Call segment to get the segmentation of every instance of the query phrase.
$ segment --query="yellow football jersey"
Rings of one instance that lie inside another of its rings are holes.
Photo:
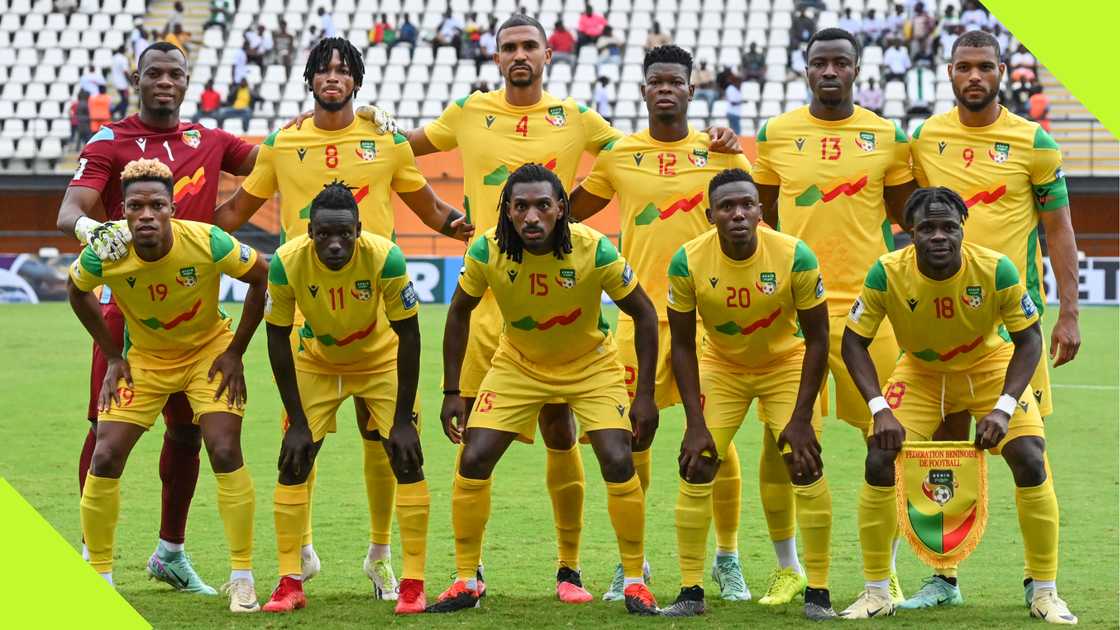
[[[352,124],[342,130],[328,131],[317,129],[311,120],[305,121],[300,129],[292,127],[275,131],[262,142],[254,169],[242,184],[244,190],[255,197],[268,198],[279,191],[280,197],[282,242],[306,234],[311,202],[330,182],[343,181],[350,187],[358,204],[363,230],[388,238],[394,238],[394,214],[389,191],[414,192],[428,183],[416,167],[414,155],[406,137],[401,134],[380,134],[372,122],[356,117]]]
[[[1020,281],[1015,265],[1003,254],[967,242],[962,245],[962,267],[954,277],[940,281],[931,280],[919,272],[913,245],[882,256],[870,267],[860,296],[851,308],[846,326],[863,337],[872,338],[884,317],[889,319],[905,357],[930,370],[940,372],[963,372],[983,365],[983,369],[998,369],[998,363],[1009,361],[1013,348],[1006,331],[1019,332],[1039,321],[1038,309]]]
[[[265,321],[278,326],[293,326],[297,306],[305,321],[299,331],[300,349],[295,358],[296,368],[303,371],[326,374],[378,373],[395,369],[395,332],[383,328],[391,339],[378,339],[377,320],[383,313],[392,322],[417,315],[418,297],[407,274],[405,257],[399,248],[386,238],[364,231],[356,241],[353,257],[342,269],[335,271],[326,267],[318,258],[313,241],[305,234],[286,243],[277,250],[270,263],[269,276],[269,300]]]
[[[824,286],[816,256],[802,240],[760,226],[757,232],[758,248],[750,258],[741,261],[729,259],[720,248],[718,233],[714,229],[688,242],[677,250],[668,269],[669,290],[667,307],[684,314],[694,310],[703,321],[706,337],[703,358],[738,368],[758,369],[783,361],[787,355],[804,345],[796,311],[810,309],[826,301]]]
[[[621,230],[621,251],[633,267],[641,284],[650,296],[661,320],[666,320],[667,270],[674,253],[685,243],[712,228],[705,215],[708,184],[717,173],[728,168],[739,168],[750,172],[750,162],[741,154],[709,153],[710,136],[690,128],[688,136],[678,142],[664,143],[654,140],[647,129],[611,143],[600,153],[590,174],[580,185],[587,191],[606,200],[617,194],[619,198]]]
[[[909,163],[909,149],[906,134],[894,124],[859,106],[849,118],[838,121],[822,120],[810,115],[808,105],[769,119],[757,133],[758,156],[752,175],[759,184],[780,186],[778,229],[804,240],[819,257],[824,280],[828,287],[830,315],[843,315],[859,293],[864,274],[878,256],[893,249],[893,237],[883,198],[884,187],[904,184],[913,179]]]
[[[1045,306],[1041,283],[1043,268],[1038,243],[1039,212],[1052,211],[1068,205],[1068,195],[1062,169],[1062,158],[1059,146],[1039,124],[1016,115],[1001,107],[1000,115],[994,124],[983,127],[966,127],[961,123],[956,109],[931,117],[915,130],[911,142],[914,174],[921,186],[944,186],[960,194],[969,210],[969,216],[965,223],[965,240],[1004,253],[1014,262],[1033,300],[1041,311]]]
[[[614,301],[627,297],[638,284],[631,268],[607,237],[582,224],[571,224],[572,251],[559,260],[552,254],[534,255],[525,250],[521,264],[515,262],[499,251],[494,229],[489,230],[472,244],[467,253],[459,285],[467,294],[480,298],[488,288],[495,296],[504,324],[498,345],[507,344],[534,363],[568,366],[591,353],[610,336],[610,329],[601,312],[601,295],[605,291]]]
[[[199,222],[171,219],[173,244],[167,255],[157,261],[143,261],[132,249],[119,261],[101,261],[87,245],[70,267],[69,274],[76,287],[87,292],[101,285],[109,287],[127,322],[125,350],[129,362],[138,367],[157,369],[180,367],[194,362],[210,343],[223,334],[231,335],[229,317],[219,307],[220,278],[223,273],[233,277],[241,277],[255,265],[258,254],[253,248],[239,242],[219,227]]]
[[[572,188],[581,156],[584,151],[596,154],[607,144],[621,136],[596,112],[578,104],[571,98],[561,100],[544,91],[538,104],[525,107],[512,106],[506,101],[504,89],[485,93],[476,92],[450,103],[436,121],[424,127],[424,133],[432,144],[444,152],[459,147],[464,171],[464,210],[479,235],[496,226],[499,212],[497,207],[504,184],[510,173],[527,162],[542,163],[557,174],[567,190]]]

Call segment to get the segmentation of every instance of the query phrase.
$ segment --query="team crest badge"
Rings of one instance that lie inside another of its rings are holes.
[[[489,114],[485,116],[485,124],[487,129],[491,128],[496,120],[496,116]]]
[[[193,149],[197,149],[200,145],[201,141],[201,135],[200,131],[193,129],[187,130],[182,133],[181,139],[184,144]]]
[[[984,452],[975,448],[971,442],[906,442],[896,462],[897,511],[901,532],[920,558],[928,565],[936,569],[954,566],[968,557],[979,543],[987,524],[987,472]]]
[[[566,115],[563,106],[556,106],[548,108],[548,112],[545,117],[548,122],[555,127],[563,127],[566,123]]]
[[[375,159],[377,151],[376,148],[376,143],[372,140],[363,140],[359,142],[359,147],[355,150],[358,157],[365,161],[371,161]]]
[[[559,277],[555,280],[560,287],[567,289],[575,287],[576,281],[576,273],[574,269],[568,268],[559,270]]]
[[[875,150],[876,146],[876,141],[875,134],[871,132],[861,131],[856,139],[856,143],[864,152],[871,152]]]
[[[756,284],[756,288],[764,294],[769,296],[775,292],[777,283],[776,274],[773,272],[762,272],[760,275],[760,280]]]
[[[193,266],[189,267],[185,267],[180,269],[175,281],[183,287],[190,288],[196,286],[198,280],[195,268]]]
[[[359,301],[368,301],[372,295],[371,284],[370,280],[360,280],[355,282],[354,288],[351,291],[352,296]]]
[[[983,288],[977,285],[967,286],[964,293],[961,297],[961,301],[964,305],[973,309],[979,309],[983,302]]]
[[[692,155],[688,156],[689,161],[697,168],[702,168],[708,164],[708,151],[705,149],[693,149]]]
[[[991,160],[998,164],[1002,164],[1006,162],[1009,156],[1010,148],[1009,143],[997,142],[992,149],[989,150],[988,154]]]

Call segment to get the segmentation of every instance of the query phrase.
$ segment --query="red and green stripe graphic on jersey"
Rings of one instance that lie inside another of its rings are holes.
[[[183,323],[189,321],[195,317],[199,311],[203,301],[199,298],[190,309],[165,322],[155,317],[153,317],[139,321],[149,328],[155,330],[171,330]]]
[[[376,323],[376,316],[366,328],[344,335],[340,339],[328,334],[317,335],[306,321],[300,331],[300,337],[307,339],[315,339],[324,346],[329,346],[344,347],[368,337],[374,330]]]
[[[964,354],[973,350],[982,344],[984,340],[984,336],[982,335],[967,343],[962,344],[944,352],[939,352],[928,348],[915,352],[911,352],[912,355],[921,360],[929,362],[946,362],[950,361],[959,355]]]
[[[504,184],[512,171],[507,165],[503,164],[498,167],[488,174],[483,177],[483,184],[489,186],[500,186]],[[549,170],[555,172],[557,165],[557,157],[551,157],[542,164]]]
[[[964,199],[967,208],[971,208],[978,204],[992,205],[1001,199],[1007,191],[1006,184],[1001,184],[989,190],[980,190],[968,196]]]
[[[360,204],[369,193],[369,185],[367,184],[358,189],[354,194],[355,203]],[[308,204],[299,210],[299,219],[310,219],[310,215],[311,201]]]
[[[636,215],[634,221],[635,225],[641,226],[648,225],[659,219],[663,221],[678,213],[689,213],[699,206],[704,198],[704,190],[700,190],[666,202],[659,207],[656,203],[648,203],[641,212]]]
[[[713,328],[723,334],[731,336],[738,335],[749,335],[761,329],[768,328],[777,320],[780,315],[782,310],[780,306],[768,315],[749,324],[741,327],[733,321],[729,321],[718,325]]]
[[[526,316],[510,323],[511,326],[517,329],[527,331],[539,330],[540,331],[546,331],[556,326],[567,326],[578,320],[582,313],[582,309],[578,307],[569,313],[556,315],[539,322],[531,316]]]
[[[795,198],[795,205],[799,207],[813,206],[818,202],[828,203],[842,196],[849,197],[855,196],[865,188],[868,182],[868,178],[866,174],[858,178],[828,185],[823,189],[816,184],[812,185]]]

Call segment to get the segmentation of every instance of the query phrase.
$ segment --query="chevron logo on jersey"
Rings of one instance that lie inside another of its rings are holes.
[[[190,176],[181,178],[174,184],[173,191],[173,201],[178,204],[182,199],[201,192],[206,184],[205,169],[201,166]]]
[[[860,193],[868,182],[868,176],[864,175],[853,182],[843,182],[823,192],[815,183],[795,198],[795,205],[799,207],[807,207],[815,204],[819,201],[826,203],[830,202],[842,195],[850,197]]]
[[[965,199],[965,204],[968,209],[979,203],[986,204],[993,204],[999,200],[1006,193],[1007,189],[1006,184],[1002,184],[991,191],[980,191]]]
[[[704,191],[699,191],[691,196],[675,200],[663,209],[659,210],[657,206],[652,202],[646,205],[640,213],[636,216],[634,221],[635,225],[648,225],[652,223],[657,219],[666,220],[678,212],[688,213],[698,206],[704,197]]]
[[[579,318],[582,313],[581,308],[577,308],[570,313],[553,316],[542,322],[537,322],[530,315],[510,323],[511,326],[520,330],[531,331],[533,330],[546,331],[557,325],[562,326],[566,326],[572,324]]]

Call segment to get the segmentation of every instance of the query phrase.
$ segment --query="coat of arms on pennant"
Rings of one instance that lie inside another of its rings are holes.
[[[975,448],[971,442],[906,442],[895,463],[897,506],[901,532],[922,561],[934,569],[944,569],[956,566],[970,555],[982,537],[988,520],[987,470],[984,452]]]

